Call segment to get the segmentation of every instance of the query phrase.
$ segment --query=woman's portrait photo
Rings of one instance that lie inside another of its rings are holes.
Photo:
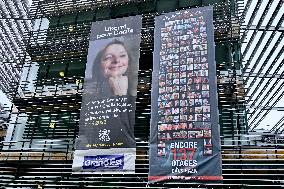
[[[88,57],[88,63],[86,71],[87,89],[96,89],[98,97],[122,96],[127,95],[136,96],[137,92],[137,86],[138,78],[137,74],[138,70],[139,55],[136,53],[139,52],[139,46],[135,47],[136,46],[130,44],[134,39],[125,38],[118,38],[106,39],[97,41],[93,41],[90,45]]]

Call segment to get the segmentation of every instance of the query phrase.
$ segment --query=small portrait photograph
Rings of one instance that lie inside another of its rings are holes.
[[[168,43],[168,40],[166,40],[165,43],[167,43],[167,48],[169,48],[173,47],[173,43],[171,42]]]
[[[173,116],[173,122],[176,123],[180,121],[179,118],[179,116]]]
[[[193,64],[193,58],[187,58],[187,63],[188,65]],[[192,69],[191,68],[191,70],[192,70]]]
[[[187,120],[187,115],[180,115],[180,121],[182,122],[186,122]]]
[[[189,105],[192,106],[194,105],[194,100],[193,99],[195,98],[195,94],[197,93],[194,92],[188,92],[188,97],[190,100],[189,101]]]
[[[201,56],[205,55],[206,57],[207,55],[207,50],[202,50],[204,51],[199,51],[201,52]]]
[[[166,114],[164,113],[166,113],[164,109],[158,109],[158,115],[161,116]]]
[[[173,85],[173,92],[180,92],[179,89],[180,89],[178,85]]]
[[[187,109],[187,107],[181,107],[180,110],[180,115],[184,115],[188,114]]]
[[[166,100],[165,99],[165,94],[161,94],[163,95],[159,95],[158,98],[158,102]]]
[[[211,138],[211,130],[204,130],[204,137],[207,138]]]
[[[173,71],[175,72],[179,72],[180,70],[180,66],[173,66]]]
[[[167,59],[166,55],[162,55],[164,56],[160,56],[160,58],[161,62],[165,61]]]
[[[209,83],[209,81],[208,77],[203,77],[202,79],[202,83],[207,84]]]
[[[166,87],[166,92],[168,93],[172,93],[173,89],[172,91],[172,87]]]
[[[181,69],[181,71],[185,71],[186,69],[186,63],[187,65],[186,59],[181,57],[180,62],[180,63],[182,66],[185,65],[185,70],[183,69]],[[181,56],[186,56],[183,54],[181,54]]]
[[[194,91],[195,89],[194,90],[195,86],[194,84],[191,85],[187,85],[187,91]]]
[[[170,100],[171,98],[171,94],[167,94],[169,93],[165,94],[164,95],[165,100]]]
[[[179,108],[172,108],[172,114],[179,114]]]
[[[202,50],[207,50],[207,43],[205,44],[200,45],[202,46]]]
[[[188,106],[187,100],[180,100],[180,106],[183,107]]]
[[[181,72],[180,74],[180,78],[186,78],[187,74],[186,76],[187,73],[185,72]]]
[[[178,124],[172,124],[172,130],[178,130]]]
[[[161,35],[162,38],[167,38],[168,36],[168,31],[167,33],[165,28],[162,29],[166,31],[164,32],[162,32]]]
[[[158,156],[166,156],[166,152],[165,148],[158,148],[158,154],[157,152]]]
[[[174,66],[178,67],[179,65],[179,60],[175,60],[171,60],[173,66]],[[174,54],[172,54],[170,55],[172,59],[175,59],[173,58],[177,55]]]
[[[192,65],[194,64],[189,64],[188,66],[187,64],[187,69],[188,71],[192,71],[194,66]]]
[[[165,107],[164,102],[158,102],[158,106],[161,110],[162,109]]]
[[[195,86],[195,90],[198,91],[202,90],[202,85],[200,84],[196,84]]]
[[[173,84],[172,80],[166,80],[166,87],[170,86],[174,85]]]
[[[210,114],[203,114],[203,121],[208,122],[210,121]]]
[[[201,70],[196,70],[198,71],[194,71],[194,76],[198,77],[202,76]]]
[[[195,99],[195,106],[202,106],[202,99]]]
[[[192,44],[194,45],[198,45],[199,44],[199,40],[195,35],[193,38]]]
[[[179,79],[174,79],[173,82],[174,85],[178,85],[179,83]]]
[[[193,123],[192,122],[188,122],[187,124],[187,128],[190,129],[194,128],[193,127]]]
[[[163,87],[161,88],[159,88],[159,94],[164,94],[165,92],[165,88]]]
[[[165,123],[166,120],[164,116],[160,116],[159,119],[158,123]]]
[[[198,26],[197,25],[193,28],[193,32],[195,35],[199,34],[200,31]]]
[[[173,73],[173,79],[179,79],[180,77],[179,78],[179,73]]]
[[[165,79],[170,80],[172,79],[172,73],[168,73],[167,76],[168,77]]]
[[[200,33],[206,33],[206,26],[205,25],[201,25],[200,28]]]
[[[159,124],[158,127],[158,131],[165,131],[166,129],[166,124]]]
[[[173,106],[173,102],[172,101],[169,101],[165,102],[165,107],[168,108],[172,107]]]
[[[179,93],[173,93],[172,95],[172,99],[177,100],[179,99]]]
[[[165,142],[164,141],[160,141],[158,144],[158,148],[165,148]]]
[[[179,106],[179,100],[175,100],[174,102],[174,106],[177,107]]]
[[[165,81],[159,81],[159,87],[165,87]]]
[[[207,38],[206,37],[202,37],[201,40],[202,45],[203,44],[207,44]]]
[[[210,106],[204,106],[202,107],[203,113],[210,113]]]
[[[200,36],[203,38],[207,38],[207,33],[206,32],[204,33],[200,33]]]
[[[171,115],[172,114],[171,109],[172,108],[166,108],[165,111],[165,115]]]
[[[181,46],[186,46],[187,44],[185,40],[181,40],[180,43]],[[181,52],[185,52],[186,50],[186,48],[181,48],[180,50]]]
[[[196,114],[195,117],[196,115],[195,121],[197,121],[202,122],[203,120],[202,114]]]
[[[171,67],[173,65],[173,61],[171,60],[166,60],[165,63],[166,61],[166,66],[169,67]]]
[[[201,63],[200,62],[200,57],[195,57],[194,59],[194,63],[197,64]]]
[[[185,130],[186,128],[187,130],[187,123],[185,122],[181,122],[179,125],[179,129]]]
[[[205,90],[209,90],[209,84],[202,84],[202,90],[207,91]]]
[[[209,98],[209,91],[202,91],[202,98]]]
[[[165,123],[172,123],[173,121],[173,116],[166,116],[165,119]]]
[[[180,53],[181,64],[186,64],[186,60],[187,56],[186,58],[186,53]]]
[[[165,69],[168,73],[173,72],[173,70],[172,66],[167,66]],[[166,73],[165,70],[164,73]]]
[[[162,43],[161,46],[162,51],[163,50],[167,48],[166,43]]]
[[[211,138],[209,139],[204,139],[204,147],[208,147],[212,146],[212,142]]]
[[[163,67],[163,69],[166,65],[167,67],[167,61],[161,61],[160,64],[160,68]]]
[[[212,155],[213,154],[213,150],[212,149],[214,148],[210,147],[205,147],[204,150],[204,155]]]
[[[180,137],[178,138],[187,139],[188,137],[188,132],[186,131],[182,130],[178,133],[180,133]]]
[[[196,138],[203,138],[203,130],[198,130],[200,131],[196,131]]]
[[[186,89],[186,85],[182,85],[181,87],[180,85],[180,92],[186,92],[187,88]]]
[[[198,114],[202,114],[202,107],[195,107],[195,113]]]
[[[185,65],[181,65],[180,67],[180,71],[183,72],[187,70],[187,66]]]
[[[182,99],[187,99],[187,97],[186,93],[180,93],[181,100]]]
[[[188,79],[187,84],[189,85],[193,84],[193,78],[191,77],[189,78]]]
[[[201,64],[194,64],[194,70],[201,70],[202,66]]]
[[[209,69],[208,68],[208,63],[203,63],[202,65],[202,69],[205,70]]]
[[[202,76],[204,76],[208,77],[208,70],[202,70],[201,73]]]
[[[209,106],[209,102],[207,98],[206,98],[204,99],[203,100],[203,105],[205,106]]]
[[[202,78],[200,77],[195,77],[194,79],[194,83],[197,84],[203,83],[202,82]]]
[[[203,63],[207,62],[207,56],[204,56],[204,54],[201,58],[201,62]]]
[[[199,51],[195,51],[194,53],[195,57],[200,57],[201,56],[201,52]]]
[[[211,129],[211,125],[210,122],[204,122],[203,124],[203,128],[207,130],[210,129]]]
[[[167,54],[166,51],[166,49],[162,49],[160,52],[160,56]]]
[[[196,92],[195,94],[195,98],[198,99],[202,98],[201,97],[201,93],[200,92]]]
[[[188,52],[187,53],[187,57],[189,58],[193,58],[194,56],[194,52],[190,51]]]
[[[198,51],[203,50],[201,45],[193,45],[193,49],[194,51]]]
[[[192,115],[194,114],[190,114],[188,117],[188,121],[194,121],[195,119],[196,118]]]
[[[196,138],[196,131],[188,131],[188,138]]]
[[[195,105],[194,100],[194,96],[193,99],[189,99],[188,102],[189,102],[189,106],[194,106]]]

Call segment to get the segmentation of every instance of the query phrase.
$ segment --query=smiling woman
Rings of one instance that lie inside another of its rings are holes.
[[[132,58],[125,44],[121,41],[115,39],[106,45],[98,54],[93,65],[93,79],[96,80],[103,90],[101,91],[101,95],[111,95],[120,96],[127,95],[128,93],[129,75],[131,63]]]

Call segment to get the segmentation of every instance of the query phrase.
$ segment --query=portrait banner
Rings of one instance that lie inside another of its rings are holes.
[[[150,139],[150,149],[149,162],[150,166],[148,180],[153,182],[171,179],[186,180],[192,180],[200,182],[217,181],[222,180],[221,153],[220,137],[218,121],[217,94],[216,67],[215,62],[213,15],[213,7],[203,7],[164,14],[155,18],[155,34],[154,61],[152,83]]]
[[[130,17],[96,22],[92,23],[89,45],[84,84],[84,91],[82,95],[82,101],[80,113],[79,130],[79,135],[76,140],[73,164],[72,168],[73,172],[96,173],[135,173],[136,144],[134,134],[135,112],[135,105],[137,93],[138,73],[139,64],[142,18],[141,16]]]

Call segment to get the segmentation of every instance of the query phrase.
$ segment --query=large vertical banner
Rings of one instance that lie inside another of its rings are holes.
[[[213,7],[202,7],[204,8],[191,9],[165,14],[156,18],[155,23],[155,38],[154,65],[152,83],[151,121],[150,144],[150,160],[149,181],[156,181],[168,179],[184,179],[202,181],[211,180],[222,180],[220,138],[218,122],[217,95],[216,72],[214,49],[213,14]]]
[[[87,61],[84,84],[84,89],[80,114],[79,131],[79,135],[76,141],[76,149],[74,154],[73,167],[73,172],[110,173],[131,173],[135,172],[136,143],[134,136],[135,110],[135,103],[137,94],[138,72],[139,57],[140,53],[141,29],[142,25],[141,16],[130,17],[98,22],[93,23],[91,30]]]

